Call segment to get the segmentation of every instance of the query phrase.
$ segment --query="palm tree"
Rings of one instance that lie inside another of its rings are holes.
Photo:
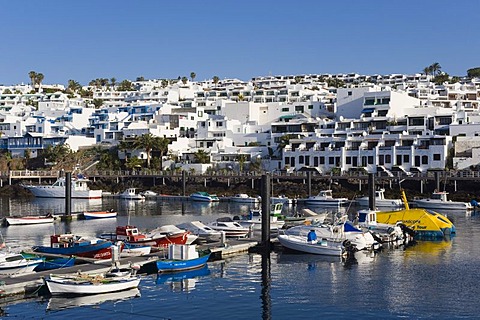
[[[423,70],[423,72],[426,76],[430,74],[431,70],[430,67],[425,67]]]
[[[133,144],[133,145],[135,149],[144,149],[147,155],[147,166],[149,169],[150,165],[151,151],[154,149],[157,143],[155,137],[150,133],[149,133],[136,137],[136,138]]]
[[[188,79],[185,75],[184,78],[183,76],[181,80],[184,85],[188,82]]]
[[[37,73],[34,71],[30,71],[29,74],[29,79],[30,77],[32,87],[35,87]]]
[[[239,171],[242,172],[244,168],[244,165],[247,159],[247,156],[244,154],[240,154],[237,158],[237,160],[239,164]]]
[[[127,151],[133,149],[133,142],[130,140],[121,140],[118,145],[118,150],[125,153],[125,162],[129,161],[128,160]]]
[[[436,75],[440,73],[441,67],[439,63],[437,62],[434,63],[430,66],[432,71],[433,75]]]
[[[192,78],[192,83],[196,77],[196,73],[195,72],[191,72],[190,75],[191,80]]]
[[[38,85],[38,90],[40,90],[40,87],[42,82],[44,78],[44,75],[42,73],[38,73],[37,75],[36,73],[35,81]]]
[[[165,79],[161,80],[162,89],[163,88],[164,88],[168,86],[168,81]]]
[[[67,90],[69,90],[71,92],[76,92],[81,89],[81,87],[80,83],[74,80],[68,80]]]
[[[110,80],[111,86],[114,87],[115,87],[116,83],[116,78],[112,77]]]
[[[212,79],[212,80],[215,85],[216,88],[216,84],[217,85],[219,81],[219,77],[218,76],[214,76]]]
[[[302,77],[300,76],[295,76],[295,78],[294,78],[296,83],[298,84],[299,83],[302,81]]]
[[[165,156],[168,152],[168,146],[170,142],[170,140],[166,138],[160,137],[155,137],[155,145],[153,149],[160,152],[160,170],[163,170],[163,156]]]
[[[198,163],[203,163],[201,164],[209,163],[210,161],[210,155],[207,153],[202,149],[200,149],[194,154],[195,160]]]
[[[129,158],[129,159],[126,163],[126,167],[129,169],[133,170],[134,169],[142,166],[143,161],[137,157],[136,156]]]

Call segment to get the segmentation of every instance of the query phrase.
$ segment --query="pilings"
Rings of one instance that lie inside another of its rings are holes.
[[[375,195],[375,177],[373,173],[369,173],[368,176],[368,184],[369,204],[369,209],[372,210],[376,210]]]
[[[266,251],[270,251],[270,220],[271,202],[270,198],[271,190],[271,179],[270,174],[263,174],[261,180],[261,190],[262,207],[261,205],[262,213],[262,233],[261,244],[262,248]]]
[[[65,215],[67,216],[71,216],[71,205],[72,181],[72,173],[70,172],[66,172],[65,175]]]

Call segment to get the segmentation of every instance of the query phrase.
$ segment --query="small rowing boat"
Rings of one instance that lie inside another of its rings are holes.
[[[107,211],[87,211],[83,212],[83,214],[86,220],[98,219],[107,218],[114,218],[117,216],[117,212],[112,209],[113,210]]]
[[[5,217],[6,223],[9,225],[29,225],[38,224],[53,223],[55,218],[50,214],[48,214],[44,216],[15,216]]]

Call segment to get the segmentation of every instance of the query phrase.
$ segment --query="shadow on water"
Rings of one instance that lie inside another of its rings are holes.
[[[262,286],[261,290],[262,310],[262,319],[271,319],[271,298],[270,294],[271,286],[271,268],[270,251],[264,250],[261,255],[262,255],[261,265],[262,267]]]

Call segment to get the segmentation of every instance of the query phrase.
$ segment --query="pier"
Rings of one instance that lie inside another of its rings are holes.
[[[20,299],[27,295],[37,292],[43,284],[43,277],[52,274],[73,274],[79,272],[93,274],[100,274],[106,272],[111,268],[113,263],[111,259],[101,260],[80,257],[76,257],[76,261],[82,262],[71,267],[17,275],[7,276],[0,278],[0,298],[14,300],[16,295]],[[209,261],[220,260],[233,255],[245,253],[259,244],[258,239],[254,238],[247,238],[243,239],[230,239],[224,244],[218,242],[206,243],[197,246],[199,250],[209,249],[212,253]],[[132,265],[137,265],[141,267],[140,271],[149,264],[166,257],[166,250],[162,250],[148,255],[141,256],[120,258],[116,265],[121,268],[127,268]],[[40,256],[51,257],[61,257],[56,255],[32,252],[27,253],[36,254]]]

